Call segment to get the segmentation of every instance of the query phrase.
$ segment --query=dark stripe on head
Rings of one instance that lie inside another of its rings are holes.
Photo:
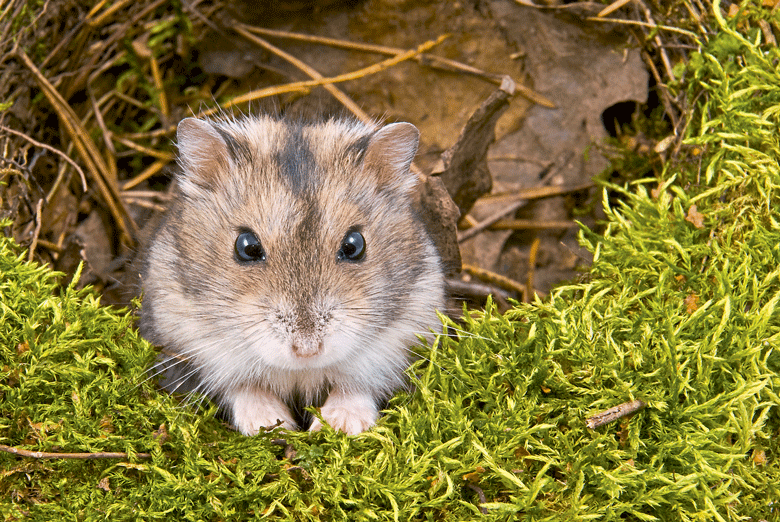
[[[297,237],[306,242],[312,242],[316,241],[316,233],[321,227],[322,217],[315,198],[307,195],[304,199],[304,204],[306,205],[306,209],[300,219],[296,233]]]
[[[371,135],[367,134],[368,135],[363,136],[352,143],[346,148],[346,156],[350,158],[354,157],[357,162],[361,162],[365,153],[371,138]]]
[[[281,178],[288,186],[293,194],[297,195],[315,190],[317,184],[313,176],[316,169],[316,163],[314,154],[311,149],[309,141],[304,135],[302,126],[290,126],[285,145],[277,154],[275,158]]]

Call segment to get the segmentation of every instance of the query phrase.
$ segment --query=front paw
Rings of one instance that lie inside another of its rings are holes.
[[[373,398],[369,395],[357,394],[349,394],[333,391],[321,408],[321,416],[333,429],[344,432],[348,435],[356,435],[367,430],[375,424],[378,416],[378,411]],[[322,427],[322,422],[316,417],[309,430],[318,432]]]
[[[233,424],[239,432],[245,435],[255,435],[263,428],[279,427],[291,430],[296,429],[296,424],[287,406],[277,396],[265,391],[253,388],[244,388],[234,394],[231,399]]]

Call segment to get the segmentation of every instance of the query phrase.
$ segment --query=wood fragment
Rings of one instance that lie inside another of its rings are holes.
[[[84,460],[107,459],[126,459],[130,457],[130,454],[122,452],[103,452],[81,453],[74,453],[46,452],[26,450],[2,444],[0,444],[0,451],[24,457],[38,459],[69,459]],[[151,454],[147,453],[136,453],[133,457],[146,459],[151,458]]]
[[[455,143],[446,150],[432,168],[431,174],[440,178],[462,215],[467,214],[479,198],[490,192],[492,188],[492,181],[487,160],[488,149],[495,140],[495,127],[498,120],[507,109],[514,94],[516,85],[509,76],[505,76],[502,85],[489,95],[469,117],[462,129]]]
[[[592,416],[586,419],[586,426],[591,430],[615,421],[630,414],[632,414],[642,409],[648,405],[645,402],[637,399],[637,400],[626,402]]]
[[[777,42],[775,38],[770,25],[767,21],[763,19],[759,19],[757,22],[761,30],[765,40],[768,44],[774,47],[777,47]]]

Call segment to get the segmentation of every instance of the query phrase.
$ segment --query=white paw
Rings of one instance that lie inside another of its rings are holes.
[[[365,431],[375,424],[378,416],[378,412],[373,398],[369,395],[355,394],[346,394],[334,390],[321,408],[321,416],[333,429],[344,432],[348,435],[356,435]],[[316,417],[309,430],[318,432],[322,427],[322,422]]]
[[[238,431],[245,435],[256,435],[262,428],[279,427],[291,430],[296,429],[296,424],[288,408],[276,395],[254,388],[244,388],[234,393],[230,399],[232,406],[232,421]]]

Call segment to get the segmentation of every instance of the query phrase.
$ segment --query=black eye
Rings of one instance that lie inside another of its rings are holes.
[[[361,233],[357,231],[352,231],[347,233],[343,240],[337,255],[337,260],[357,261],[361,260],[365,254],[365,240]]]
[[[261,261],[265,260],[265,252],[259,240],[253,232],[241,232],[238,236],[235,243],[235,253],[238,260],[244,262]]]

